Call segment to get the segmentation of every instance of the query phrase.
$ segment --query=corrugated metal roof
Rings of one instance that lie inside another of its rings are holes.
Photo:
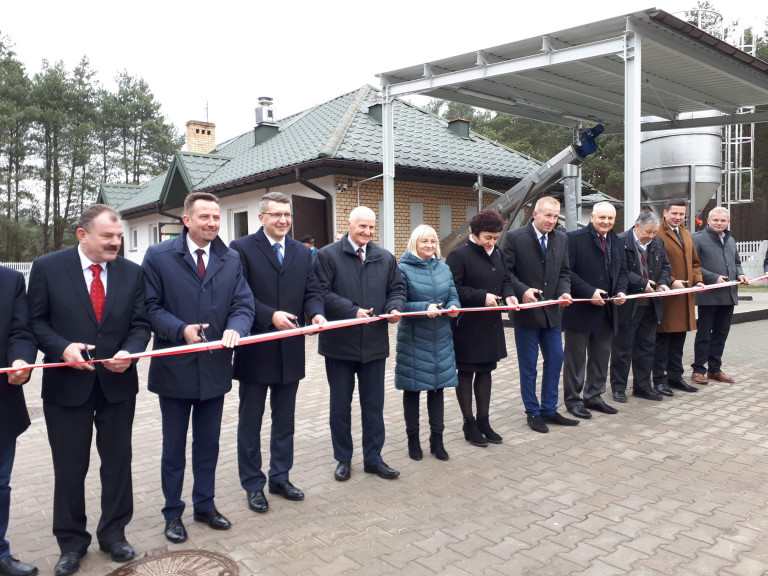
[[[580,123],[602,123],[609,127],[622,125],[624,120],[625,58],[632,56],[633,42],[641,38],[642,115],[674,121],[683,113],[714,109],[730,115],[743,107],[768,104],[768,63],[753,57],[736,48],[661,10],[650,9],[545,35],[379,74],[395,95],[417,90],[422,94],[575,128]]]

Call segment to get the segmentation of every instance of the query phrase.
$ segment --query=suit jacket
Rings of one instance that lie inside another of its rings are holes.
[[[566,235],[562,231],[554,230],[547,235],[547,247],[546,256],[542,253],[541,246],[532,223],[506,233],[501,243],[501,249],[516,296],[521,303],[523,294],[530,288],[535,288],[543,291],[544,299],[551,300],[556,299],[563,294],[570,292],[570,274]],[[548,328],[559,326],[561,322],[561,306],[547,306],[523,311],[511,312],[510,317],[517,326],[536,328]]]
[[[59,362],[66,347],[73,342],[96,345],[91,355],[96,358],[109,358],[122,349],[132,353],[144,352],[150,337],[150,329],[145,304],[143,275],[139,266],[119,256],[114,261],[107,263],[107,288],[105,305],[101,322],[97,322],[83,273],[77,246],[39,257],[34,261],[29,280],[29,302],[31,327],[46,362]],[[97,376],[105,398],[112,403],[121,402],[138,393],[138,378],[135,361],[124,373],[113,373],[97,363],[93,372],[64,367],[43,370],[42,379],[42,395],[45,401],[58,406],[79,406],[89,398]]]
[[[238,253],[230,249],[217,237],[212,241],[205,277],[201,279],[195,261],[187,248],[186,227],[180,236],[149,247],[142,265],[145,273],[147,308],[154,333],[154,350],[184,345],[183,330],[189,324],[209,324],[204,333],[208,341],[220,340],[225,329],[233,329],[243,336],[248,334],[253,323],[254,311],[253,296],[244,276]],[[232,373],[232,350],[227,348],[216,350],[151,358],[147,388],[157,394],[174,398],[206,400],[222,396],[231,389]]]
[[[15,360],[21,359],[30,364],[34,363],[37,352],[35,341],[28,324],[28,311],[23,274],[0,266],[0,363],[4,367],[10,367]],[[0,451],[11,444],[30,424],[22,386],[9,384],[7,374],[3,373],[0,378]]]
[[[254,296],[255,315],[250,334],[260,334],[277,330],[272,324],[272,315],[279,310],[293,314],[300,325],[304,325],[305,312],[310,319],[318,314],[324,315],[323,297],[314,271],[312,250],[290,237],[285,237],[285,251],[283,265],[279,262],[269,239],[261,228],[255,233],[233,241],[230,245],[240,256],[245,278]],[[305,377],[305,349],[304,336],[296,336],[236,348],[234,359],[234,377],[245,384],[252,383],[275,384],[296,382]]]
[[[329,321],[355,318],[358,310],[373,308],[373,315],[387,314],[392,310],[403,311],[406,299],[406,288],[393,254],[371,242],[367,243],[365,263],[361,261],[349,242],[348,233],[341,240],[327,245],[316,253],[315,269],[323,296],[326,316]],[[389,323],[384,320],[371,323],[326,331],[319,333],[318,353],[329,358],[365,362],[383,359],[389,356]]]
[[[611,231],[605,236],[611,258],[606,262],[606,255],[602,249],[599,237],[591,223],[587,227],[567,233],[568,239],[569,260],[571,275],[571,295],[575,298],[592,298],[596,289],[605,290],[611,297],[621,292],[626,294],[628,283],[628,275],[623,246],[616,233]],[[590,302],[573,303],[564,310],[562,326],[566,330],[590,333],[599,331],[602,321],[603,307],[596,306]],[[608,303],[607,312],[611,318],[614,334],[618,331],[618,316],[614,304]]]
[[[744,275],[736,243],[730,232],[726,231],[723,243],[712,228],[706,225],[706,228],[693,234],[693,242],[701,264],[701,273],[705,284],[715,284],[720,276],[724,276],[731,280],[737,280],[739,275]],[[708,305],[728,305],[732,306],[738,304],[738,286],[728,287],[695,294],[695,302],[697,306]]]
[[[484,307],[487,293],[499,295],[504,299],[515,294],[505,264],[503,254],[497,246],[489,256],[483,247],[468,240],[465,244],[457,247],[446,257],[446,263],[451,270],[462,307]],[[501,312],[485,312],[463,313],[452,321],[454,348],[458,365],[495,363],[507,356],[507,350]]]
[[[665,250],[671,266],[670,279],[670,285],[677,280],[689,281],[690,286],[703,281],[700,262],[690,232],[682,226],[678,227],[685,245],[681,245],[673,230],[669,227],[665,219],[662,219],[657,236],[663,241]],[[694,294],[675,295],[662,298],[663,314],[662,320],[657,328],[657,332],[668,333],[684,332],[696,329]]]
[[[628,272],[628,294],[644,293],[649,280],[655,281],[656,286],[664,285],[669,286],[671,266],[664,250],[664,245],[661,239],[654,237],[647,247],[645,256],[648,269],[648,280],[643,277],[643,267],[637,252],[634,235],[633,228],[617,235],[623,246]],[[638,300],[634,299],[617,308],[620,322],[633,317],[636,312]],[[656,314],[657,322],[661,322],[663,310],[661,298],[651,298],[650,301]]]

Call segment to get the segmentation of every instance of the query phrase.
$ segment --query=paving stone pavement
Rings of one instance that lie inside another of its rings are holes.
[[[411,574],[480,575],[694,575],[757,576],[768,572],[768,361],[764,351],[768,320],[734,325],[726,349],[724,369],[738,381],[731,385],[712,383],[693,395],[677,392],[675,398],[651,402],[631,397],[616,416],[597,414],[574,429],[553,427],[549,434],[538,434],[528,429],[519,393],[512,329],[506,333],[510,355],[494,374],[491,421],[505,443],[484,448],[472,447],[462,438],[460,413],[452,392],[446,393],[446,442],[451,461],[441,462],[428,454],[426,408],[422,405],[422,444],[427,449],[419,463],[408,459],[400,393],[393,388],[392,358],[387,374],[385,461],[402,472],[398,480],[388,481],[363,473],[358,410],[353,411],[355,454],[351,481],[340,483],[333,480],[334,464],[328,426],[328,391],[322,359],[316,355],[317,337],[307,337],[308,378],[301,383],[297,408],[295,465],[290,479],[306,492],[306,501],[296,503],[269,496],[270,512],[258,515],[249,511],[238,481],[236,453],[237,383],[226,399],[217,482],[217,508],[234,523],[230,532],[216,532],[192,521],[190,504],[184,517],[189,533],[189,541],[177,546],[164,540],[159,466],[161,442],[160,417],[156,396],[146,391],[147,361],[140,361],[142,391],[138,398],[134,432],[135,513],[126,535],[140,555],[155,550],[203,549],[226,554],[238,563],[241,575]],[[40,398],[39,370],[25,389],[34,420],[31,429],[20,438],[12,481],[13,490],[9,536],[14,554],[51,575],[59,552],[51,530],[53,476]],[[98,456],[94,450],[86,487],[89,530],[95,531],[99,509]],[[94,542],[82,563],[81,575],[103,575],[117,568]],[[688,337],[684,361],[690,365],[694,333]],[[184,498],[190,503],[191,479],[188,467]]]

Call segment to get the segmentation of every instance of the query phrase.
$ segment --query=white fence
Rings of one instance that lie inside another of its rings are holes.
[[[750,241],[737,242],[737,247],[741,260],[744,273],[748,278],[754,278],[764,275],[764,270],[763,265],[768,247],[768,240]],[[768,281],[762,281],[757,285],[768,285]]]
[[[4,266],[11,269],[21,272],[24,276],[26,282],[28,282],[30,271],[32,266],[32,262],[0,262],[0,265]]]

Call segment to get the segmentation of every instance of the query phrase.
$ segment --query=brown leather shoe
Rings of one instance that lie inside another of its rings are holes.
[[[707,376],[709,379],[725,383],[734,383],[734,379],[730,378],[721,371],[716,373],[708,373]]]
[[[708,378],[705,374],[693,372],[691,376],[691,381],[695,384],[706,384],[710,383]]]

